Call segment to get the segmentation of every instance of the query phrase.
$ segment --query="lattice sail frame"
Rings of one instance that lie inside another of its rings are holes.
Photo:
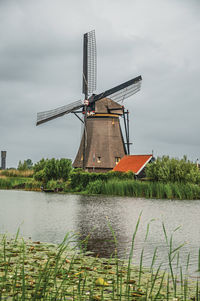
[[[121,90],[110,95],[109,98],[116,102],[123,102],[124,100],[125,99],[133,95],[139,91],[140,91],[141,87],[141,81],[135,84],[133,84],[125,88],[121,89]]]
[[[83,102],[80,100],[73,102],[67,105],[62,106],[55,109],[50,110],[37,113],[37,121],[36,125],[38,125],[44,123],[48,121],[64,115],[67,114],[71,113],[73,111],[81,108],[82,106],[83,108]]]
[[[141,86],[142,77],[140,76],[137,77],[132,79],[119,85],[112,88],[92,97],[91,98],[91,103],[101,99],[107,97],[113,100],[114,101],[118,102],[122,101],[127,98],[136,93],[140,90]]]
[[[136,93],[140,90],[141,86],[142,77],[139,76],[117,86],[111,89],[105,91],[97,95],[90,95],[96,90],[97,72],[97,56],[96,45],[95,30],[93,30],[84,34],[83,51],[83,84],[82,91],[85,95],[85,99],[89,99],[89,105],[105,97],[108,97],[114,101],[120,102]],[[59,107],[55,109],[37,113],[37,121],[36,126],[46,122],[74,111],[84,107],[87,111],[87,106],[80,99],[79,101],[73,102],[67,105]],[[85,114],[85,118],[88,116]]]
[[[83,83],[82,92],[85,94],[86,98],[96,90],[97,72],[97,56],[96,43],[95,30],[93,30],[89,32],[84,34],[83,53]]]

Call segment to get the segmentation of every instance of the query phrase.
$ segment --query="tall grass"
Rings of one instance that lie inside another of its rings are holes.
[[[152,259],[152,263],[149,269],[143,267],[142,259],[145,251],[143,247],[140,258],[141,259],[139,268],[133,265],[135,239],[140,225],[141,214],[138,220],[132,237],[130,253],[127,262],[117,258],[117,253],[115,252],[114,258],[111,257],[107,259],[90,256],[75,247],[70,247],[70,242],[74,243],[77,238],[73,235],[67,234],[60,245],[55,245],[45,244],[38,242],[25,241],[18,237],[19,231],[17,233],[15,238],[11,239],[4,235],[0,236],[0,300],[69,300],[74,301],[83,300],[87,301],[110,300],[124,301],[133,300],[199,300],[200,296],[198,279],[194,282],[189,281],[188,275],[189,259],[189,255],[187,260],[185,273],[183,274],[183,269],[180,265],[179,258],[179,251],[183,245],[174,247],[173,240],[173,233],[169,237],[163,223],[163,230],[168,252],[168,268],[162,271],[162,263],[156,267],[155,262],[156,260],[157,248],[155,250]],[[149,227],[149,223],[146,230],[145,243],[148,239]],[[115,242],[117,248],[117,242],[115,234],[113,233]],[[181,271],[180,275],[176,274],[179,269]]]
[[[102,194],[109,195],[123,196],[140,197],[150,198],[171,199],[200,199],[200,186],[196,184],[171,183],[149,182],[143,182],[139,181],[129,180],[124,181],[124,180],[113,179],[106,182],[101,181],[97,181],[90,183],[86,189],[90,193]]]
[[[39,190],[41,186],[41,183],[34,180],[35,179],[29,178],[10,177],[2,178],[0,176],[0,189],[20,189],[35,190]]]
[[[12,177],[33,177],[33,170],[24,170],[24,171],[13,169],[8,169],[6,170],[0,170],[0,176],[3,175],[1,176]]]

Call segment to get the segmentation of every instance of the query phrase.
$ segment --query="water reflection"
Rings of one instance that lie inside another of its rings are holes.
[[[78,216],[77,229],[83,239],[85,239],[88,235],[87,244],[87,250],[91,251],[98,255],[102,257],[110,257],[111,253],[112,255],[116,249],[115,236],[119,245],[123,245],[123,249],[126,249],[128,238],[126,234],[126,226],[124,222],[125,218],[124,213],[122,209],[122,204],[118,203],[116,207],[116,202],[112,202],[112,198],[106,198],[92,197],[82,196],[78,202]]]

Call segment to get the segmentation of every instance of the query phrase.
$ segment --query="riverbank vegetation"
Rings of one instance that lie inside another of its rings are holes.
[[[146,166],[146,178],[140,180],[136,178],[133,172],[116,172],[112,171],[105,173],[90,173],[86,172],[81,169],[73,169],[70,159],[43,159],[36,163],[32,169],[6,170],[0,172],[0,189],[15,189],[38,190],[42,188],[47,191],[72,192],[90,194],[99,194],[138,197],[169,199],[200,199],[200,171],[197,165],[191,162],[185,157],[180,160],[165,156]]]
[[[10,177],[27,178],[32,178],[33,176],[34,171],[32,170],[27,169],[27,170],[10,169],[5,169],[7,170],[0,170],[0,178],[6,177]]]
[[[32,186],[39,189],[41,184],[41,183],[38,182],[37,185],[34,185],[34,182],[32,178],[20,177],[12,177],[0,176],[0,189],[28,189],[32,187]]]
[[[168,156],[163,156],[162,158],[158,157],[154,162],[146,166],[145,172],[147,177],[148,178],[152,181],[156,182],[173,183],[187,183],[200,184],[200,173],[199,166],[195,163],[192,162],[188,160],[186,156],[185,156],[180,160],[175,158],[171,158]]]
[[[194,184],[186,183],[188,184],[178,183],[169,183],[149,182],[145,182],[129,180],[125,181],[117,180],[111,180],[107,182],[102,181],[98,180],[88,185],[86,190],[91,194],[96,194],[113,195],[120,196],[141,197],[148,198],[171,199],[176,199],[185,200],[200,199],[200,186]]]
[[[84,300],[92,301],[105,300],[115,300],[119,301],[138,300],[199,300],[200,296],[198,277],[196,281],[192,281],[189,275],[190,254],[188,254],[187,261],[183,268],[180,264],[179,252],[183,245],[173,246],[173,234],[168,238],[164,224],[162,225],[166,244],[166,248],[168,255],[168,266],[165,262],[165,269],[162,263],[157,263],[157,248],[155,249],[152,259],[150,268],[143,267],[143,257],[146,249],[142,248],[140,259],[140,263],[138,267],[133,265],[135,241],[140,221],[139,216],[132,239],[130,253],[127,260],[122,260],[117,257],[117,242],[114,232],[113,237],[115,247],[113,254],[110,258],[100,258],[86,251],[88,237],[82,241],[74,235],[67,234],[61,244],[57,245],[42,243],[38,241],[34,242],[19,237],[19,230],[15,237],[11,238],[5,235],[0,235],[0,300],[69,300],[73,301]],[[148,236],[150,223],[147,226],[145,238],[145,243],[148,239]],[[197,269],[200,270],[200,256]]]

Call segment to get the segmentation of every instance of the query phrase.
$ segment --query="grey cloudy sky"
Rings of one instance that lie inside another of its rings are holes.
[[[200,0],[98,0],[17,0],[0,0],[0,150],[8,150],[7,159],[7,165],[16,167],[19,160],[30,158],[35,162],[42,158],[63,157],[74,159],[79,146],[81,131],[81,125],[77,118],[71,114],[42,125],[38,127],[35,126],[37,112],[55,108],[83,98],[81,93],[82,55],[82,34],[95,28],[97,43],[97,93],[101,92],[123,82],[141,74],[143,78],[142,88],[140,92],[125,101],[125,106],[130,112],[130,124],[132,145],[132,153],[137,154],[151,153],[152,149],[157,157],[166,154],[181,158],[185,153],[189,159],[195,160],[200,157],[199,121],[200,101],[199,93],[200,65]]]

